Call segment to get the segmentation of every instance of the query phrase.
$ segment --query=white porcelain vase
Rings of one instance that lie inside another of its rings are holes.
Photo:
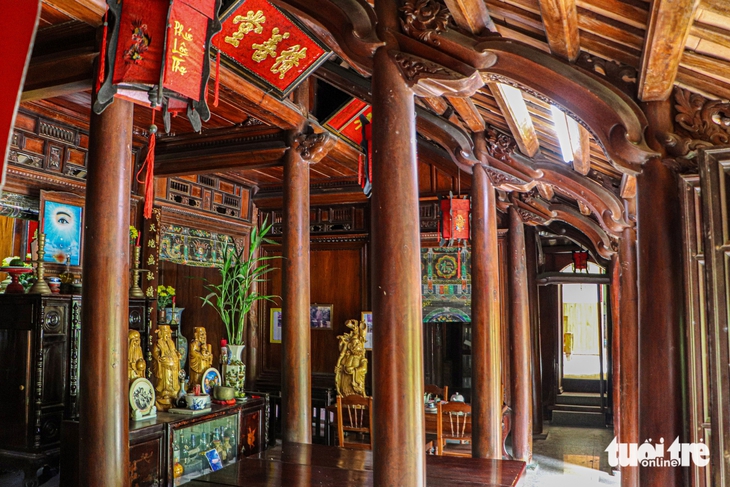
[[[234,345],[228,344],[229,354],[228,363],[223,365],[223,374],[226,386],[235,388],[235,398],[241,398],[245,397],[244,389],[245,385],[246,366],[243,360],[243,353],[246,345]]]

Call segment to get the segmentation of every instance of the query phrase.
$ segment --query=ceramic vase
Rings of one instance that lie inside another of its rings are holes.
[[[242,398],[246,395],[244,394],[245,380],[246,366],[243,360],[243,352],[245,348],[245,345],[234,345],[228,344],[229,354],[229,363],[223,365],[223,374],[226,386],[235,388],[235,398]]]

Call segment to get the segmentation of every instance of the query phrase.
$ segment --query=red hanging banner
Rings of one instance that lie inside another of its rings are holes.
[[[126,0],[123,5],[119,22],[119,34],[115,56],[112,84],[126,84],[139,83],[153,85],[159,83],[160,79],[163,50],[166,33],[166,21],[169,5],[167,1],[160,1]]]
[[[442,240],[468,240],[470,237],[469,215],[470,211],[470,200],[457,198],[445,198],[441,200],[442,222]]]
[[[254,81],[268,89],[271,89],[283,97],[305,78],[307,74],[318,67],[330,54],[325,45],[309,34],[297,21],[264,0],[247,0],[237,2],[221,17],[222,29],[212,44],[220,50],[225,60],[240,68],[253,77]]]
[[[361,116],[364,116],[369,122],[372,118],[372,109],[370,105],[358,99],[354,98],[331,116],[325,123],[341,135],[358,146],[361,145],[363,138]]]

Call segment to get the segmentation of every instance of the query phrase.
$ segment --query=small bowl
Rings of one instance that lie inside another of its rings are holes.
[[[235,389],[232,387],[219,386],[215,386],[213,391],[213,395],[216,400],[225,401],[229,400],[234,398]]]
[[[186,400],[187,408],[194,410],[200,410],[206,408],[210,399],[208,394],[197,395],[189,393],[185,395]]]

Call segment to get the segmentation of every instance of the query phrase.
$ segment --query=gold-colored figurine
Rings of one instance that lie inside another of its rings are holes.
[[[174,342],[171,337],[171,330],[169,325],[159,325],[157,331],[158,339],[153,350],[153,357],[155,361],[156,388],[157,394],[156,404],[158,410],[167,411],[174,403],[180,391],[179,373],[180,365],[180,355]]]
[[[365,357],[365,346],[367,325],[364,321],[358,323],[355,319],[346,321],[346,326],[352,330],[351,332],[338,336],[340,353],[335,370],[335,378],[337,394],[343,396],[355,394],[365,396],[365,378],[367,371],[367,365],[368,361]]]
[[[194,327],[194,338],[190,344],[190,374],[189,391],[194,390],[195,384],[201,384],[202,374],[212,365],[213,357],[210,344],[206,344],[207,337],[205,327]]]
[[[145,378],[146,364],[144,358],[141,343],[140,333],[135,330],[129,330],[128,335],[128,376],[130,383],[137,378]]]

